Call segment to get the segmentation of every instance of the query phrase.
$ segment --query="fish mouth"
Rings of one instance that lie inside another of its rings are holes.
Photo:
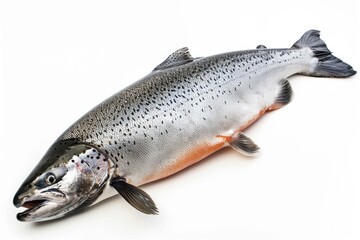
[[[44,200],[39,199],[37,200],[29,200],[22,203],[19,207],[27,208],[26,210],[17,214],[17,216],[16,216],[19,221],[26,221],[26,218],[34,212],[38,210],[42,207],[46,205],[50,201],[43,199]]]
[[[18,213],[16,216],[18,220],[24,222],[43,221],[52,218],[58,214],[61,209],[66,206],[67,200],[66,194],[60,190],[55,188],[47,189],[37,193],[33,194],[29,193],[25,193],[15,196],[14,201],[14,205],[18,208],[26,208],[23,212]]]

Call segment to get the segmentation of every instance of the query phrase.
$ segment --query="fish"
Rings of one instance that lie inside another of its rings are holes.
[[[17,220],[27,222],[36,222],[52,220],[76,213],[112,196],[119,194],[134,208],[145,214],[159,214],[158,208],[149,194],[142,190],[140,186],[169,176],[205,158],[211,154],[225,147],[229,147],[245,155],[255,156],[261,148],[243,131],[267,112],[282,108],[291,102],[293,93],[288,77],[298,74],[316,77],[326,77],[343,78],[352,76],[357,73],[351,66],[333,55],[320,37],[320,32],[316,30],[309,30],[289,48],[270,49],[261,44],[254,50],[238,51],[197,58],[192,57],[188,48],[182,48],[174,52],[151,72],[143,78],[110,97],[88,112],[65,131],[51,146],[17,191],[13,200],[14,206],[26,209],[17,214]]]

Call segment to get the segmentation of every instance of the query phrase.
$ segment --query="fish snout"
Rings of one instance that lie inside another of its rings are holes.
[[[13,199],[13,203],[16,208],[19,208],[21,205],[21,200],[20,200],[18,195],[16,194]]]
[[[26,194],[15,194],[13,201],[14,206],[17,208],[21,207],[23,205],[27,198],[31,197],[25,193]]]
[[[15,195],[13,199],[13,202],[14,206],[18,208],[22,206],[26,199],[30,197],[31,196],[31,192],[32,188],[30,184],[23,184],[18,190]]]

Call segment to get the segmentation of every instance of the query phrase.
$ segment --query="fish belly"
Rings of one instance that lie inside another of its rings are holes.
[[[247,86],[243,88],[236,88],[235,84],[229,84],[226,88],[222,87],[221,91],[217,93],[220,99],[212,99],[212,97],[207,97],[202,101],[195,104],[190,102],[179,111],[188,113],[181,118],[177,118],[173,123],[166,124],[163,129],[153,132],[153,140],[146,143],[147,147],[146,155],[141,157],[148,164],[143,164],[144,168],[150,171],[133,178],[134,183],[139,185],[166,177],[175,173],[203,159],[209,155],[228,145],[231,135],[246,128],[259,118],[266,112],[269,103],[273,103],[276,97],[276,85],[272,89],[273,93],[266,93],[262,90]],[[168,132],[165,135],[158,132]]]

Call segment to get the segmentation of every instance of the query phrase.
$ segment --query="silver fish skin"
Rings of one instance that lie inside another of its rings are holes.
[[[138,210],[148,214],[157,214],[157,209],[150,196],[141,190],[138,186],[169,176],[199,161],[219,149],[229,146],[235,150],[247,155],[255,155],[260,148],[242,132],[250,125],[268,111],[279,109],[289,103],[292,97],[292,90],[287,78],[295,74],[323,77],[348,77],[356,74],[352,67],[331,54],[325,43],[319,37],[319,31],[309,30],[289,49],[268,49],[261,45],[255,50],[241,51],[194,59],[186,48],[180,49],[172,54],[152,72],[137,82],[112,96],[94,108],[75,123],[59,137],[20,188],[14,198],[15,206],[29,206],[28,210],[17,215],[20,221],[43,221],[61,217],[94,204],[117,193]],[[67,197],[67,193],[78,196],[70,204],[65,202],[61,207],[57,206],[56,200],[41,196],[42,189],[47,189]],[[63,181],[69,185],[78,186],[82,183],[83,187],[73,187],[71,191],[60,186]],[[50,176],[55,176],[54,184],[45,178]],[[59,169],[66,169],[58,176],[54,172]],[[51,205],[61,210],[53,211]],[[71,173],[74,177],[66,177]],[[83,170],[82,164],[87,165]],[[96,154],[90,156],[88,152]]]

